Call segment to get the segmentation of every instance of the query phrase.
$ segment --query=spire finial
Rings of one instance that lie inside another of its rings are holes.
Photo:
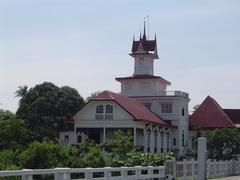
[[[143,36],[143,40],[146,40],[146,32],[145,27],[146,21],[144,16],[144,29]]]

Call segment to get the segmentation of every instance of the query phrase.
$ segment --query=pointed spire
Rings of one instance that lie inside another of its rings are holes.
[[[146,39],[146,35],[145,24],[146,24],[145,17],[144,18],[144,29],[143,36],[143,40],[146,41],[147,37]]]
[[[133,36],[133,41],[135,41],[135,33]]]
[[[139,40],[141,41],[142,40],[142,36],[141,31],[140,29],[140,36]]]

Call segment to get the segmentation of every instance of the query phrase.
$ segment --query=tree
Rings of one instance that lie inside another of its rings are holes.
[[[0,135],[0,150],[9,149],[15,150],[17,148],[22,147],[28,144],[31,139],[25,126],[23,120],[20,119],[16,117],[16,115],[8,111],[3,111],[5,112],[0,112],[0,128],[1,126]]]
[[[25,96],[27,94],[28,88],[25,84],[24,86],[18,86],[18,89],[15,93],[16,97],[20,97],[21,98]]]
[[[60,88],[52,83],[48,82],[44,82],[44,83],[36,85],[35,87],[31,88],[25,93],[26,88],[20,88],[16,93],[17,95],[21,95],[21,99],[19,101],[19,106],[16,114],[23,119],[25,124],[31,131],[36,140],[50,139],[54,140],[58,137],[58,133],[61,127],[64,126],[64,119],[73,115],[84,105],[84,101],[82,97],[81,97],[76,89],[66,86]],[[24,93],[21,92],[24,91]]]
[[[237,129],[227,128],[223,128],[225,129],[216,129],[208,134],[207,137],[207,145],[209,156],[210,158],[219,159],[229,159],[233,158],[235,154],[239,154],[240,152],[240,140],[239,131],[238,133]]]
[[[88,101],[93,98],[94,98],[103,92],[101,91],[96,91],[94,92],[93,92],[87,97],[85,101],[87,102]]]
[[[125,132],[120,130],[116,130],[118,131],[115,131],[114,136],[115,136],[114,140],[108,140],[106,144],[114,154],[114,155],[119,157],[120,158],[126,158],[127,153],[132,152],[130,151],[135,151],[135,148],[133,142],[133,138],[131,132],[129,130]]]

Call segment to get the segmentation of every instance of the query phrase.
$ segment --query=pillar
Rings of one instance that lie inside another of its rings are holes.
[[[202,137],[199,137],[198,140],[198,180],[205,180],[206,178],[206,138]]]

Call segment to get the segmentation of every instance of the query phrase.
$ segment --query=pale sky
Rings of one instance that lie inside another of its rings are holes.
[[[77,89],[84,98],[92,92],[105,89],[120,93],[120,84],[115,81],[115,77],[133,75],[133,61],[129,54],[134,33],[138,38],[140,30],[143,26],[143,17],[149,15],[150,40],[157,33],[158,52],[160,59],[155,61],[155,75],[159,75],[170,81],[172,85],[168,90],[180,90],[188,92],[191,98],[190,107],[201,103],[208,94],[216,99],[223,108],[240,108],[240,0],[203,0],[199,1],[185,0],[174,0],[170,1],[162,0],[108,0],[102,1],[96,0],[0,0],[0,109],[7,109],[15,112],[18,106],[18,100],[14,93],[22,84],[31,87],[46,81],[51,82],[59,86],[67,85]]]

